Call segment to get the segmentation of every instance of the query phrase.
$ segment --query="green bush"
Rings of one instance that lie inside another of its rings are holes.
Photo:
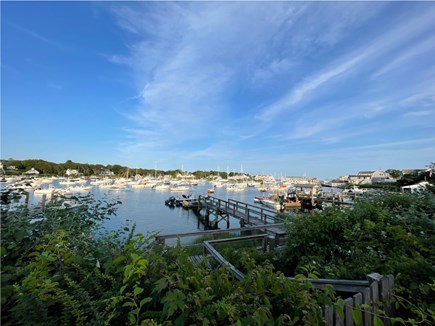
[[[198,267],[192,263],[186,250],[180,247],[166,247],[150,242],[154,235],[135,234],[134,228],[105,233],[98,229],[99,223],[115,210],[116,203],[95,202],[90,201],[78,210],[58,209],[61,201],[47,206],[43,219],[33,223],[26,208],[20,214],[5,216],[2,220],[1,259],[2,267],[2,325],[89,325],[155,325],[190,324],[213,325],[261,325],[322,324],[320,305],[333,302],[333,292],[329,289],[322,291],[317,290],[300,275],[297,282],[290,282],[280,273],[274,273],[271,264],[258,265],[247,255],[243,254],[243,262],[247,272],[245,280],[239,282],[224,268],[208,269],[206,260]]]
[[[435,311],[434,292],[435,269],[434,265],[435,251],[435,195],[429,191],[419,194],[380,193],[361,200],[351,208],[343,210],[336,208],[330,208],[310,216],[300,216],[288,221],[288,243],[280,258],[283,270],[290,275],[299,272],[303,266],[313,262],[319,270],[322,277],[341,279],[365,279],[367,274],[374,272],[386,275],[391,273],[395,276],[397,300],[414,304],[406,304],[402,314],[406,316],[416,316],[422,308],[430,316]]]

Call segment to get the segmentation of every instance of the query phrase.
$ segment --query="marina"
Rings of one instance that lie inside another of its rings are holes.
[[[221,228],[238,226],[245,222],[251,225],[256,225],[252,216],[253,212],[262,212],[260,216],[276,215],[278,211],[295,210],[293,211],[309,210],[320,207],[325,202],[340,204],[344,195],[339,196],[337,190],[328,189],[324,192],[320,192],[320,187],[310,185],[294,187],[286,187],[276,184],[273,189],[269,184],[266,192],[262,183],[253,186],[248,183],[241,183],[233,184],[225,182],[214,182],[203,180],[196,180],[189,183],[185,181],[156,179],[141,180],[118,178],[31,178],[22,180],[17,178],[1,184],[3,191],[22,191],[22,195],[18,196],[11,205],[15,207],[24,204],[30,207],[41,207],[41,202],[44,198],[43,206],[54,196],[81,197],[92,196],[95,200],[120,201],[115,214],[109,220],[105,221],[103,227],[108,230],[115,230],[125,226],[135,224],[137,232],[146,233],[156,232],[161,233],[177,233],[198,231],[217,227]],[[241,211],[235,212],[242,208],[250,213],[243,217]],[[171,197],[174,203],[164,205]],[[3,210],[8,208],[2,205]],[[215,207],[220,207],[216,212]]]

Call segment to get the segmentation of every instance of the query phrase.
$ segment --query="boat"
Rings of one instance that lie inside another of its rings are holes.
[[[59,189],[57,189],[51,185],[47,188],[41,188],[34,190],[34,194],[37,195],[48,194],[52,194],[56,192],[57,190],[61,190]]]
[[[163,183],[159,183],[155,185],[152,188],[152,189],[157,190],[169,190],[170,188],[170,184]]]
[[[268,207],[273,209],[280,210],[281,208],[281,204],[279,202],[273,201],[275,200],[265,198],[260,201],[260,203]]]
[[[90,192],[92,190],[93,186],[85,186],[81,185],[83,186],[71,186],[65,189],[66,192],[69,193],[75,193]]]
[[[179,184],[180,185],[175,185],[169,188],[171,192],[173,192],[186,191],[190,189],[191,188],[187,185],[183,185]]]

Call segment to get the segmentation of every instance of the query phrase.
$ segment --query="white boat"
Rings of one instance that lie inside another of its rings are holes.
[[[281,208],[281,207],[280,203],[274,201],[269,199],[261,199],[260,203],[268,207],[273,209],[280,210]]]
[[[132,184],[131,187],[133,188],[140,189],[145,188],[145,184],[139,183],[135,183],[137,184]]]
[[[170,184],[160,183],[161,184],[157,184],[152,187],[152,189],[157,190],[169,190],[170,188]]]
[[[173,192],[186,191],[190,189],[190,187],[188,186],[177,185],[175,186],[170,187],[170,191]]]
[[[93,186],[85,186],[81,185],[83,186],[72,186],[65,189],[67,193],[75,193],[90,192],[92,190]]]
[[[34,194],[36,195],[49,194],[54,194],[57,190],[61,190],[59,189],[57,189],[51,185],[47,188],[42,188],[34,190]]]

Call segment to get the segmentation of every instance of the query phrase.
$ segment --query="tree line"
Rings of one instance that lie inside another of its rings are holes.
[[[133,168],[117,164],[109,165],[97,164],[79,163],[68,160],[64,163],[56,163],[38,159],[19,160],[9,159],[7,160],[1,160],[6,173],[19,175],[33,168],[37,170],[40,174],[49,176],[54,175],[58,176],[65,175],[67,170],[76,170],[80,175],[87,176],[97,176],[105,173],[103,171],[108,171],[112,172],[114,176],[132,176],[136,175],[147,176],[154,176],[169,175],[173,177],[187,173],[181,169],[169,170],[163,170],[139,168]],[[227,178],[228,176],[227,172],[209,171],[203,171],[199,170],[191,173],[196,178],[206,178],[219,175],[223,178]],[[10,167],[14,167],[16,169],[7,169]],[[233,172],[228,175],[234,174]]]

